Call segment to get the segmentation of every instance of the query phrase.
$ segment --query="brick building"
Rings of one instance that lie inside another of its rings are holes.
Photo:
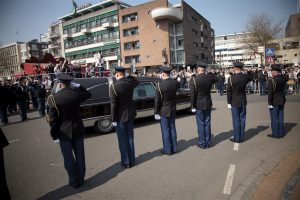
[[[157,0],[146,3],[126,8],[119,10],[119,20],[122,62],[122,65],[127,68],[133,68],[137,70],[141,73],[145,73],[149,71],[156,70],[158,66],[167,65],[178,68],[185,67],[191,65],[196,65],[199,61],[207,63],[213,63],[214,57],[214,31],[211,27],[208,21],[184,1],[179,4],[175,5],[170,4],[167,0]]]

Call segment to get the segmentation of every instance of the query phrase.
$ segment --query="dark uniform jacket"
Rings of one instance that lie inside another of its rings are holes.
[[[84,126],[82,120],[80,116],[80,103],[91,97],[91,93],[84,88],[85,87],[80,86],[79,88],[64,88],[58,92],[53,95],[54,96],[50,95],[48,99],[49,111],[48,115],[49,117],[49,121],[51,129],[50,132],[53,139],[67,140],[73,137],[81,137],[84,133]]]
[[[138,83],[137,79],[131,76],[127,77],[125,77],[120,79],[115,83],[113,83],[110,87],[111,109],[111,118],[113,122],[127,122],[134,119],[136,115],[136,108],[133,99],[133,93],[134,89],[138,84]]]
[[[155,101],[154,113],[159,115],[163,117],[169,117],[172,115],[170,114],[175,115],[176,111],[176,93],[178,89],[180,86],[177,80],[174,80],[170,78],[162,80],[157,84],[156,90]]]
[[[199,110],[206,110],[211,109],[212,105],[211,92],[210,92],[212,85],[218,81],[218,78],[212,74],[200,74],[195,77],[192,77],[190,81],[191,102],[191,107],[196,109]]]
[[[286,75],[279,75],[272,78],[271,77],[268,81],[268,105],[278,106],[279,105],[284,105],[286,101],[284,91],[286,83],[289,79],[290,78]]]
[[[229,77],[227,87],[227,103],[232,105],[234,107],[241,107],[243,102],[243,105],[247,105],[247,101],[246,94],[245,90],[247,83],[253,80],[253,77],[250,71],[246,74],[241,73],[235,74],[233,74],[233,75]]]

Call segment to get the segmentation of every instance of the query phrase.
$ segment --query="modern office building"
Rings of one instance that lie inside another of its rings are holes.
[[[88,63],[96,63],[95,56],[99,52],[100,52],[106,64],[106,69],[109,69],[120,64],[120,44],[119,33],[118,10],[131,6],[118,0],[106,0],[94,5],[90,4],[86,4],[80,7],[75,13],[71,13],[62,17],[58,18],[61,22],[60,24],[62,32],[63,43],[62,48],[63,56],[71,60],[71,63],[87,64]]]
[[[19,66],[21,62],[21,46],[19,46],[23,44],[23,42],[16,42],[8,44],[1,46],[0,47],[0,76],[9,76],[15,73],[19,73],[22,71],[21,70]]]
[[[163,65],[168,65],[176,68],[180,68],[197,64],[197,62],[213,63],[214,57],[214,31],[207,20],[191,7],[187,3],[182,0],[180,4],[174,5],[170,4],[167,0],[157,0],[119,10],[119,17],[122,65],[127,68],[133,68],[141,73],[145,73],[154,70]]]
[[[246,45],[244,41],[252,35],[248,32],[244,33],[238,33],[216,36],[215,37],[215,62],[221,66],[224,67],[229,67],[233,66],[233,62],[238,62],[236,61],[242,62],[247,66],[256,66],[262,64],[260,63],[261,58],[259,54],[255,54],[253,50],[252,50]]]
[[[223,35],[215,37],[215,62],[223,67],[229,67],[233,66],[233,62],[239,61],[244,63],[247,66],[261,66],[261,56],[255,52],[246,45],[244,41],[252,35],[248,32],[249,33],[242,33]],[[295,37],[277,38],[269,42],[269,44],[264,48],[273,48],[275,52],[274,62],[269,63],[264,57],[262,58],[263,64],[271,64],[275,62],[282,64],[293,64],[297,65],[300,61],[300,50],[299,46],[300,40],[300,36]]]

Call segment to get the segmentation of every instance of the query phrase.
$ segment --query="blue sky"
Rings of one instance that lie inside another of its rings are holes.
[[[16,41],[28,41],[32,39],[38,39],[42,33],[47,33],[48,25],[57,20],[57,18],[65,15],[71,12],[72,6],[72,0],[1,0],[0,13],[0,40],[1,44],[5,44]],[[275,22],[282,20],[284,26],[286,25],[289,15],[297,12],[297,0],[187,0],[185,1],[193,7],[203,16],[210,21],[216,35],[228,34],[232,33],[245,31],[245,25],[250,15],[263,14],[263,13],[273,17]],[[146,2],[147,0],[122,0],[130,5],[135,5]],[[90,2],[94,4],[102,0],[74,0],[79,5]],[[169,0],[170,3],[175,4],[180,2],[180,0]],[[18,31],[18,35],[14,32],[14,28]]]

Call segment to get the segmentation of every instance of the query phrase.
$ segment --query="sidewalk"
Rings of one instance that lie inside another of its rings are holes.
[[[288,152],[287,154],[274,168],[268,175],[267,173],[258,186],[256,190],[252,196],[252,200],[281,200],[279,199],[286,200],[284,199],[299,200],[300,198],[300,148],[296,148],[298,149]]]

